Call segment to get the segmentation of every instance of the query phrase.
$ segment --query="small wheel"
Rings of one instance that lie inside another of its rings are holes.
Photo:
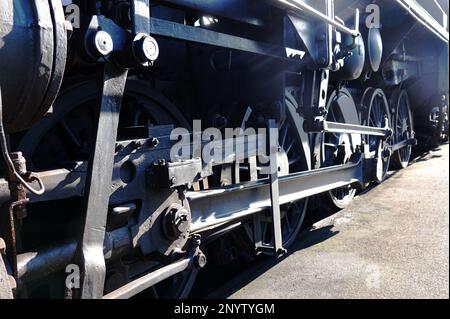
[[[357,145],[361,145],[361,136],[358,134],[346,134],[324,133],[318,135],[318,139],[317,143],[320,143],[320,148],[321,158],[320,167],[326,167],[344,164],[348,162],[351,156],[356,150]],[[329,98],[326,108],[327,112],[326,121],[333,122],[359,125],[360,122],[357,107],[350,93],[346,88],[333,91]],[[338,188],[321,194],[322,199],[332,208],[342,209],[348,206],[352,201],[356,193],[356,189],[350,186]]]
[[[362,105],[365,107],[362,118],[362,125],[366,126],[383,128],[387,124],[391,124],[391,119],[389,107],[386,96],[382,90],[378,88],[368,88],[364,93],[362,101]],[[392,138],[386,138],[379,145],[379,137],[370,135],[366,135],[364,138],[365,143],[369,146],[369,150],[373,157],[377,158],[381,157],[380,165],[377,165],[377,182],[380,183],[385,179],[389,168],[391,156],[391,152],[390,150],[392,142]]]
[[[397,143],[407,140],[414,137],[413,124],[413,119],[410,107],[409,99],[406,91],[402,90],[396,90],[391,97],[391,105],[394,112],[393,120],[394,142]],[[396,169],[402,169],[407,167],[411,158],[412,146],[409,145],[395,152],[392,156],[392,166]]]

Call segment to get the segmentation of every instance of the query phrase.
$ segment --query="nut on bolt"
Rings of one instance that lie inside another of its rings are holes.
[[[168,210],[163,220],[163,231],[165,235],[168,239],[173,239],[171,240],[177,239],[184,235],[189,231],[190,225],[190,216],[188,211],[182,206],[177,204],[173,204]]]
[[[137,149],[141,147],[142,147],[142,142],[140,141],[134,141],[131,143],[131,147],[136,150]]]
[[[157,41],[152,37],[144,33],[140,33],[135,36],[133,43],[133,53],[137,61],[141,64],[145,66],[149,65],[158,58],[159,54],[159,47]]]
[[[201,269],[202,268],[204,268],[207,262],[207,260],[206,255],[205,255],[201,252],[199,252],[194,258],[194,260],[195,266]]]
[[[158,138],[154,137],[150,139],[148,143],[150,147],[155,147],[159,145],[159,142]]]

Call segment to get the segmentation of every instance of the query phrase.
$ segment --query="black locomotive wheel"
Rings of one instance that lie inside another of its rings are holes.
[[[391,105],[394,111],[393,122],[394,138],[394,142],[397,143],[407,140],[414,137],[413,124],[413,119],[410,107],[409,99],[405,90],[398,90],[393,93],[391,97]],[[409,145],[395,152],[392,156],[392,164],[395,169],[402,169],[407,167],[410,160],[412,150],[412,146]]]
[[[28,160],[27,164],[33,169],[46,169],[59,168],[67,162],[80,161],[89,159],[90,147],[94,141],[95,135],[95,113],[97,90],[95,82],[91,81],[77,84],[64,89],[54,104],[52,115],[47,117],[29,130],[21,140],[18,148]],[[166,98],[144,83],[137,81],[128,81],[125,94],[123,99],[119,125],[119,139],[124,129],[131,126],[172,124],[176,126],[189,127],[188,123],[179,110]],[[141,136],[133,136],[134,139]]]
[[[69,87],[62,92],[54,105],[54,111],[52,115],[44,119],[27,131],[17,148],[29,159],[28,164],[34,170],[61,168],[68,163],[87,160],[89,155],[90,147],[94,142],[95,134],[95,109],[97,92],[95,82],[84,82]],[[129,127],[147,125],[161,125],[172,124],[176,127],[190,127],[187,121],[178,109],[166,98],[144,83],[131,80],[127,84],[120,115],[118,138]],[[187,270],[168,279],[149,289],[142,296],[168,299],[177,298],[187,298],[197,275],[197,270]],[[121,278],[122,285],[133,278]],[[164,265],[156,262],[152,270]],[[143,136],[134,136],[131,138],[143,138]]]
[[[364,93],[362,100],[362,104],[365,108],[363,112],[362,121],[362,125],[366,126],[383,128],[386,124],[390,125],[391,121],[390,111],[386,96],[382,90],[377,88],[368,88]],[[369,145],[369,149],[373,157],[381,156],[382,160],[382,167],[380,167],[381,172],[376,176],[380,175],[377,182],[382,182],[386,176],[388,171],[391,157],[390,149],[392,142],[392,138],[387,138],[381,141],[381,145],[377,136],[365,135],[364,139],[367,145]]]
[[[286,113],[286,117],[279,125],[279,144],[280,148],[279,157],[279,175],[285,175],[297,172],[309,170],[311,168],[310,157],[310,152],[308,136],[303,129],[303,118],[298,115],[298,104],[295,97],[295,90],[291,89],[286,89],[285,97]],[[308,203],[308,198],[286,204],[281,206],[281,222],[283,245],[286,248],[290,247],[295,241],[303,223]],[[272,219],[270,212],[263,212],[260,218],[262,241],[262,246],[272,246],[274,241]],[[250,222],[245,229],[248,238],[253,238],[253,226]],[[247,122],[251,123],[257,116],[256,114],[250,114],[248,111],[243,122]],[[268,177],[261,173],[259,177]],[[247,127],[246,123],[242,123],[243,127]],[[246,244],[245,247],[250,247]]]
[[[320,167],[326,167],[344,164],[348,162],[351,156],[356,150],[356,146],[361,144],[361,136],[358,134],[346,134],[324,133],[318,135],[318,143],[320,143],[321,159]],[[338,90],[333,91],[330,96],[326,107],[327,111],[326,120],[330,122],[344,123],[349,124],[354,124],[358,125],[360,122],[357,107],[350,93],[347,89],[343,88]],[[336,189],[322,194],[322,197],[331,208],[343,209],[349,205],[353,199],[356,193],[356,188],[349,186]]]

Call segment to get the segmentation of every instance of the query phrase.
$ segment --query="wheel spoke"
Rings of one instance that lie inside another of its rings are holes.
[[[288,155],[294,145],[295,143],[295,142],[293,139],[286,148],[285,151]]]
[[[284,148],[284,147],[288,133],[289,125],[291,124],[287,123],[285,123],[287,124],[283,126],[283,130],[282,139],[280,145],[280,146]]]
[[[61,127],[71,143],[77,148],[81,148],[81,144],[73,132],[67,124],[67,123],[64,118],[59,123],[60,127]]]
[[[291,166],[300,162],[301,160],[300,156],[296,156],[298,157],[295,157],[291,159],[289,159],[289,166]]]

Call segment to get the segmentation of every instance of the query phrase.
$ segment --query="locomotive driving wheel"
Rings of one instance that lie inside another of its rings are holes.
[[[23,137],[18,147],[25,155],[30,166],[38,170],[61,168],[68,163],[88,160],[90,148],[95,139],[95,115],[97,90],[95,81],[79,83],[64,89],[55,103],[53,114],[32,127]],[[124,94],[119,123],[118,140],[126,128],[145,125],[166,125],[171,124],[175,127],[182,127],[189,128],[189,124],[179,110],[166,98],[141,81],[129,80]],[[190,269],[173,276],[150,288],[141,295],[145,297],[158,298],[164,299],[187,298],[197,275],[197,270]],[[128,273],[128,268],[135,263],[140,261],[140,256],[126,256],[119,262],[112,265],[107,265],[107,279],[111,277],[111,282],[105,282],[105,288],[107,292],[134,279]],[[154,262],[145,261],[144,266],[138,268],[145,272],[158,269],[166,264],[159,260]],[[133,136],[132,139],[145,138],[145,136]],[[134,273],[138,276],[142,273]]]
[[[344,164],[348,162],[352,154],[356,151],[356,147],[361,144],[361,136],[358,134],[353,134],[321,133],[317,137],[320,148],[320,167],[326,167]],[[349,91],[344,88],[332,91],[326,107],[327,112],[326,121],[333,122],[359,125],[360,121],[356,105]],[[350,186],[343,187],[323,193],[321,197],[333,208],[342,209],[348,206],[353,199],[356,193],[356,189]]]
[[[394,142],[397,143],[414,138],[413,123],[413,119],[410,107],[409,99],[405,90],[396,90],[391,97],[391,106],[394,111],[393,122],[392,124],[394,132]],[[392,163],[395,169],[402,169],[407,167],[410,160],[412,149],[412,145],[408,145],[395,152],[392,156]]]
[[[297,172],[309,170],[311,166],[310,161],[310,152],[308,136],[303,129],[303,119],[299,114],[297,110],[298,106],[295,95],[295,89],[287,88],[285,92],[285,101],[286,113],[285,118],[280,121],[279,126],[279,142],[280,150],[278,155],[279,169],[279,176],[287,175]],[[295,241],[303,223],[306,212],[308,202],[308,198],[304,198],[281,206],[280,214],[281,218],[281,228],[284,248],[290,247]],[[272,218],[270,211],[264,211],[259,218],[261,225],[261,237],[263,246],[272,246],[274,241]],[[249,107],[242,121],[241,127],[249,127],[253,123],[257,122],[258,114]],[[253,238],[253,223],[248,223],[245,227],[246,239],[248,240]],[[259,170],[258,178],[262,178],[267,177],[263,170]],[[244,247],[253,247],[247,243]]]
[[[378,88],[367,88],[363,95],[362,104],[364,107],[362,118],[362,125],[366,126],[382,128],[386,127],[386,125],[390,125],[391,121],[390,111],[386,96],[382,90]],[[381,140],[379,137],[371,135],[367,135],[363,137],[365,142],[369,147],[369,149],[372,156],[378,159],[377,163],[377,182],[382,182],[386,177],[389,167],[391,156],[392,137],[387,137]]]

